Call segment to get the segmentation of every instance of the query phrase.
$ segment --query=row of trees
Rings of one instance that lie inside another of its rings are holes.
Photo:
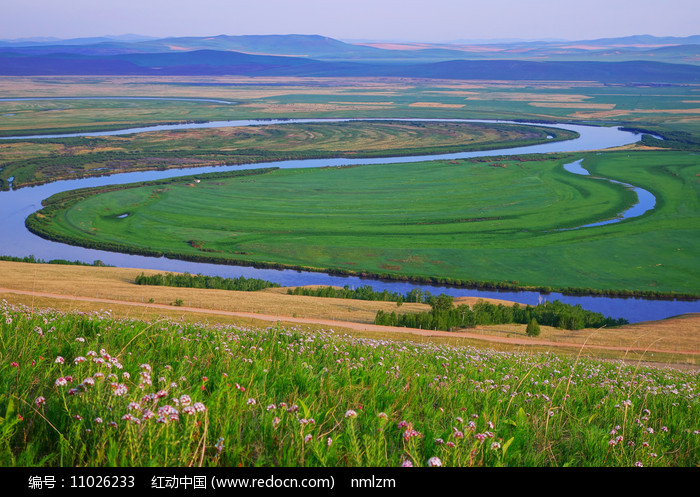
[[[218,276],[209,276],[200,274],[194,275],[187,273],[181,274],[165,273],[161,273],[148,276],[142,273],[135,278],[135,283],[141,285],[169,286],[178,287],[231,290],[242,291],[255,291],[273,287],[279,287],[279,284],[259,279],[242,277],[234,278],[226,278]]]
[[[0,261],[6,261],[27,263],[46,264],[71,265],[102,267],[114,267],[114,266],[106,264],[100,260],[96,260],[91,263],[84,262],[76,260],[75,261],[71,261],[63,259],[57,259],[45,260],[40,258],[36,258],[33,254],[29,256],[20,257],[10,256],[0,256]]]
[[[399,303],[408,302],[427,303],[432,296],[430,292],[418,289],[414,289],[405,294],[386,290],[378,291],[367,285],[352,289],[346,284],[343,288],[331,287],[332,286],[314,288],[306,287],[298,287],[288,289],[288,294],[293,295],[299,295],[319,297],[336,298],[375,301],[391,301]]]
[[[517,323],[531,325],[534,333],[535,327],[533,323],[572,330],[587,328],[614,327],[629,323],[624,319],[615,319],[584,309],[579,305],[572,306],[556,300],[532,306],[493,304],[482,301],[470,307],[467,305],[453,306],[452,297],[441,295],[430,301],[432,309],[426,312],[406,314],[389,313],[379,310],[375,318],[375,324],[384,325],[449,331],[455,329],[473,327],[477,325],[491,325]],[[539,333],[539,325],[535,330]]]

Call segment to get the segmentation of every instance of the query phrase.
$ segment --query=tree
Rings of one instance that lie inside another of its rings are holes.
[[[535,337],[540,335],[540,327],[536,319],[532,318],[526,329],[526,333],[528,336]]]
[[[445,294],[441,294],[436,297],[430,297],[428,302],[432,309],[438,312],[451,310],[453,306],[453,297]]]

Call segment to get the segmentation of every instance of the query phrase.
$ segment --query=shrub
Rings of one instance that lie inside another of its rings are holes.
[[[532,318],[526,329],[526,333],[528,336],[535,337],[540,335],[540,327],[536,319]]]

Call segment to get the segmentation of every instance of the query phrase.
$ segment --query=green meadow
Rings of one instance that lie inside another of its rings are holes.
[[[696,372],[562,356],[549,353],[529,354],[404,341],[357,338],[333,332],[281,326],[261,328],[176,321],[114,318],[107,312],[72,313],[10,305],[0,302],[0,463],[4,467],[258,467],[397,467],[402,466],[507,467],[695,467],[698,463],[698,380]]]
[[[84,193],[51,205],[28,219],[29,228],[42,236],[84,246],[189,259],[297,268],[453,283],[484,282],[563,289],[568,287],[622,293],[626,291],[700,294],[697,275],[700,235],[697,175],[700,169],[696,154],[686,152],[626,151],[553,156],[543,155],[317,169],[276,170],[247,176],[176,180],[164,185],[145,184],[93,195]],[[636,195],[622,186],[566,172],[561,165],[584,158],[583,166],[596,175],[640,186],[656,195],[656,208],[644,216],[605,226],[570,229],[615,217],[636,202]]]

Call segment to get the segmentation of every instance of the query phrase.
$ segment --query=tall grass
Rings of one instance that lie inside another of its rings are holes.
[[[0,308],[0,459],[2,466],[372,466],[428,465],[438,460],[444,466],[696,466],[698,462],[698,380],[696,372],[626,366],[619,363],[564,358],[549,354],[531,355],[396,341],[360,339],[331,332],[275,327],[260,329],[166,321],[147,322],[112,318],[108,312],[79,314],[12,306],[3,301]]]

